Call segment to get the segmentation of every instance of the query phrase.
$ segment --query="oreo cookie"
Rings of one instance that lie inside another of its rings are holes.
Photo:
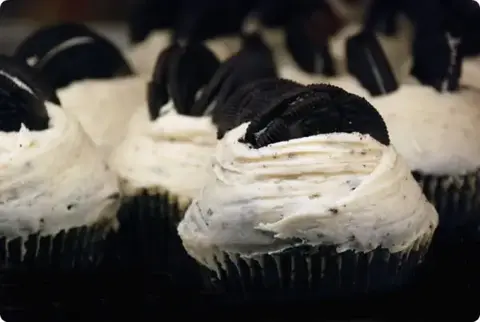
[[[217,107],[224,106],[231,95],[244,85],[262,79],[277,78],[276,66],[272,51],[265,42],[260,32],[256,30],[253,31],[245,31],[242,36],[243,43],[240,51],[223,63],[213,77],[192,109],[197,114],[203,112],[210,112],[208,108],[213,106]]]
[[[463,57],[461,49],[461,19],[443,3],[441,1],[427,0],[420,3],[409,0],[405,2],[405,11],[409,17],[415,23],[415,32],[413,44],[413,65],[410,73],[419,80],[422,84],[433,87],[439,92],[446,91],[458,91]]]
[[[364,134],[368,134],[384,145],[390,144],[387,128],[380,114],[364,99],[349,93],[340,88],[324,84],[306,86],[287,92],[271,102],[258,117],[251,122],[243,140],[254,148],[259,148],[274,143],[282,141],[321,134],[336,133],[349,133],[358,132]]]
[[[300,14],[293,18],[286,28],[285,35],[287,48],[298,66],[307,73],[318,73],[333,77],[336,73],[333,59],[330,52],[329,45],[329,37],[334,34],[343,27],[343,22],[333,11],[327,3],[321,2],[321,6],[311,11],[305,10],[303,14]]]
[[[41,29],[23,41],[15,51],[14,57],[25,62],[30,66],[40,71],[51,85],[56,89],[64,87],[75,81],[86,79],[100,79],[131,75],[133,72],[121,53],[111,42],[82,25],[72,24],[61,24]]]
[[[225,133],[245,122],[250,121],[258,115],[262,113],[264,108],[268,105],[270,101],[282,93],[303,86],[290,80],[278,79],[265,79],[252,82],[239,88],[225,103],[216,107],[212,114],[212,118],[218,129],[217,134],[218,140],[224,137]]]
[[[357,78],[361,85],[367,89],[372,96],[384,95],[396,91],[399,87],[398,82],[386,56],[374,33],[365,30],[347,39],[346,45],[347,67],[350,73]]]
[[[11,59],[4,56],[0,56],[0,118],[0,130],[4,132],[17,132],[21,129],[22,124],[30,130],[40,131],[49,128],[49,117],[44,103],[46,97],[39,86],[36,86],[33,80],[34,76],[28,74],[21,64],[17,64]]]
[[[170,46],[161,52],[157,60],[153,75],[148,87],[148,103],[151,121],[162,115],[161,108],[171,99],[176,110],[180,114],[195,116],[202,116],[204,112],[192,108],[200,92],[203,88],[211,79],[220,65],[219,60],[207,47],[200,43],[189,43],[184,45],[176,43]]]
[[[0,63],[8,69],[12,74],[19,75],[29,84],[30,84],[37,96],[41,98],[42,100],[50,102],[57,105],[61,105],[60,101],[58,97],[55,89],[46,81],[41,73],[37,70],[27,65],[23,62],[11,57],[3,55],[0,55]]]

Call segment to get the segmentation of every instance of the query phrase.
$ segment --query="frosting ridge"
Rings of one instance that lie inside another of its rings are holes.
[[[138,189],[156,187],[160,186],[181,197],[193,198],[205,182],[207,175],[207,167],[216,144],[216,128],[212,122],[210,116],[194,117],[180,114],[176,112],[171,100],[161,110],[161,114],[155,121],[150,121],[146,107],[139,109],[132,119],[126,139],[121,144],[112,155],[111,164],[117,171],[124,182],[124,188],[127,194],[133,194]]]
[[[368,251],[380,246],[398,252],[409,247],[428,231],[433,232],[437,225],[438,217],[432,205],[428,203],[402,158],[397,155],[393,148],[384,146],[367,135],[356,133],[338,133],[318,135],[276,143],[257,149],[253,149],[238,141],[244,136],[249,123],[244,123],[230,132],[219,142],[213,162],[213,174],[199,196],[191,204],[178,228],[179,233],[188,252],[199,261],[210,267],[215,266],[207,260],[212,251],[238,253],[244,256],[254,256],[258,253],[279,251],[300,244],[337,244],[340,251],[349,249]]]
[[[147,85],[147,79],[142,77],[133,76],[107,80],[86,80],[74,82],[69,86],[58,91],[58,95],[64,108],[73,114],[79,120],[83,127],[96,144],[103,148],[108,155],[112,148],[121,142],[125,134],[125,127],[136,110],[145,103],[146,99]]]
[[[115,218],[120,196],[116,176],[108,168],[93,143],[84,132],[80,125],[68,112],[53,104],[45,102],[50,119],[50,127],[42,131],[30,131],[24,126],[17,132],[0,132],[0,233],[7,238],[23,237],[36,232],[48,235],[57,233],[61,230],[100,223],[116,225]]]

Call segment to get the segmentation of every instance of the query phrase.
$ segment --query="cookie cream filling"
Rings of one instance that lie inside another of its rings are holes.
[[[140,108],[134,116],[130,125],[129,134],[112,155],[111,164],[122,180],[122,185],[127,195],[134,195],[138,189],[161,188],[189,202],[198,192],[202,188],[207,177],[207,170],[217,141],[216,136],[216,128],[209,117],[193,117],[178,114],[173,107],[173,103],[169,102],[161,109],[162,114],[154,121],[150,121],[147,108]]]
[[[402,158],[398,156],[393,148],[384,146],[368,135],[337,133],[312,136],[273,144],[257,149],[253,149],[239,141],[245,134],[248,122],[231,131],[219,142],[214,156],[212,176],[198,197],[191,204],[178,228],[179,234],[187,251],[198,261],[214,269],[213,258],[226,252],[251,257],[267,252],[277,252],[290,247],[304,244],[317,245],[337,245],[339,252],[350,250],[366,252],[382,246],[396,253],[408,249],[422,236],[431,235],[437,226],[438,216],[433,206],[427,201]]]
[[[42,131],[30,131],[24,125],[19,132],[0,132],[0,234],[8,239],[20,237],[26,238],[30,234],[53,235],[70,228],[96,224],[116,225],[116,214],[119,203],[119,187],[115,174],[109,170],[93,143],[84,132],[80,125],[68,112],[57,106],[47,102],[46,106],[50,119],[50,127]]]
[[[58,91],[58,96],[62,104],[63,108],[70,112],[79,120],[83,127],[97,145],[101,147],[108,156],[113,147],[117,145],[123,140],[125,133],[125,126],[129,123],[130,119],[138,107],[145,104],[147,91],[146,86],[149,79],[136,76],[125,77],[108,80],[91,80],[77,81],[65,88]]]
[[[135,71],[140,74],[150,76],[154,69],[157,58],[161,51],[170,45],[170,33],[166,31],[155,31],[147,39],[139,44],[134,46],[128,50],[125,54],[130,60]],[[240,48],[240,41],[235,37],[225,37],[221,38],[206,41],[205,43],[209,49],[213,51],[221,61],[225,60],[228,58]]]

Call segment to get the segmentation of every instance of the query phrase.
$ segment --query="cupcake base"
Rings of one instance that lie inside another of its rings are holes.
[[[424,193],[429,201],[435,206],[439,215],[439,224],[436,234],[436,240],[441,240],[449,242],[463,238],[462,234],[467,233],[480,236],[480,195],[480,171],[475,171],[462,176],[440,176],[426,175],[419,172],[414,172],[413,175],[422,188]]]
[[[97,226],[84,226],[60,232],[53,236],[43,236],[39,234],[32,234],[25,238],[20,237],[9,241],[4,237],[0,239],[0,316],[14,320],[34,312],[38,318],[43,311],[49,318],[56,314],[66,305],[81,294],[91,294],[87,301],[100,302],[105,292],[105,280],[101,271],[105,253],[106,231],[105,227]]]
[[[255,258],[247,258],[234,254],[224,253],[214,259],[217,266],[216,271],[206,270],[206,281],[211,289],[219,293],[241,299],[260,300],[267,298],[277,300],[295,300],[313,298],[347,297],[357,295],[374,294],[393,290],[407,283],[411,278],[414,271],[423,260],[429,246],[430,236],[418,241],[411,247],[405,251],[393,254],[385,249],[378,248],[368,253],[358,253],[353,251],[337,252],[335,246],[299,246],[273,254],[268,254]]]
[[[172,290],[196,291],[201,287],[198,265],[186,254],[176,228],[182,218],[187,204],[175,196],[165,191],[154,189],[144,189],[135,196],[129,197],[122,206],[120,212],[120,228],[115,240],[119,265],[128,271],[136,271],[144,275],[145,291],[147,296],[156,297],[161,292],[168,292]]]

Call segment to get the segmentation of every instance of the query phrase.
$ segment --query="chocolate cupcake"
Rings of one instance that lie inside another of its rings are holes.
[[[132,120],[130,132],[111,158],[111,163],[121,178],[124,191],[129,198],[122,210],[125,220],[125,237],[132,233],[139,251],[135,248],[137,255],[142,257],[143,268],[150,274],[168,272],[177,288],[194,290],[200,286],[200,278],[196,264],[186,254],[175,229],[189,204],[203,186],[208,176],[207,169],[217,142],[217,128],[212,116],[217,107],[221,105],[242,86],[256,79],[275,77],[275,67],[271,52],[257,32],[243,34],[244,41],[242,50],[219,66],[214,54],[201,44],[173,45],[159,56],[158,63],[149,88],[149,108],[141,111]]]
[[[143,105],[146,100],[146,87],[148,79],[140,76],[134,75],[120,51],[110,42],[83,25],[71,24],[60,24],[52,27],[41,29],[30,36],[17,48],[16,57],[30,65],[40,73],[57,91],[63,108],[74,114],[97,145],[101,147],[107,155],[123,138],[124,134],[124,128],[137,108]]]
[[[218,143],[211,168],[211,177],[198,197],[192,202],[178,228],[185,249],[207,272],[207,283],[226,297],[257,299],[294,299],[369,294],[391,290],[408,281],[424,257],[437,224],[438,216],[433,206],[428,203],[403,160],[391,146],[385,124],[374,108],[364,100],[335,87],[327,85],[303,86],[278,80],[279,91],[269,91],[269,100],[261,92],[239,106],[239,114],[255,116],[247,121],[245,116],[237,119],[244,122],[226,133],[222,140]]]
[[[180,283],[177,286],[186,288],[195,282],[194,276],[182,272],[181,267],[172,272],[169,267],[173,266],[182,254],[181,244],[178,239],[175,229],[191,199],[202,186],[206,175],[206,168],[216,143],[216,128],[209,115],[199,110],[193,111],[192,107],[202,89],[213,76],[219,65],[219,61],[211,51],[202,44],[173,44],[160,54],[151,80],[148,86],[148,105],[138,110],[132,119],[125,139],[115,150],[111,157],[111,165],[120,178],[122,190],[127,197],[121,209],[121,226],[118,236],[119,256],[124,266],[139,270],[147,277],[148,285],[156,293],[160,292],[155,286],[159,282],[164,290],[174,281]]]
[[[76,120],[60,107],[48,101],[38,85],[32,81],[33,76],[24,74],[22,66],[15,66],[10,59],[2,57],[0,61],[0,95],[2,99],[2,116],[0,126],[2,189],[0,204],[2,218],[0,228],[0,304],[0,314],[7,320],[17,318],[20,313],[33,314],[21,318],[26,319],[42,316],[42,312],[75,301],[82,305],[101,296],[101,286],[92,282],[97,277],[93,273],[99,266],[106,251],[106,235],[118,225],[116,216],[120,200],[120,193],[117,179],[102,159],[101,155]],[[88,300],[84,296],[84,292],[89,292]]]
[[[413,172],[415,177],[422,186],[427,197],[436,207],[440,218],[438,236],[444,236],[445,242],[450,243],[456,239],[465,237],[462,227],[480,224],[477,181],[480,156],[480,152],[475,141],[479,134],[477,125],[480,121],[480,113],[477,108],[477,101],[480,97],[480,92],[477,88],[460,86],[460,82],[463,56],[460,49],[462,38],[454,34],[455,26],[448,22],[459,18],[451,17],[444,7],[431,5],[429,7],[415,6],[409,16],[417,20],[413,59],[412,77],[399,86],[396,82],[393,73],[379,56],[375,59],[375,68],[366,67],[368,62],[359,60],[363,40],[359,38],[352,39],[350,65],[354,75],[369,92],[368,100],[380,113],[388,126],[393,145],[406,160]],[[444,25],[449,26],[450,30],[445,30]],[[432,11],[439,14],[432,15]]]

